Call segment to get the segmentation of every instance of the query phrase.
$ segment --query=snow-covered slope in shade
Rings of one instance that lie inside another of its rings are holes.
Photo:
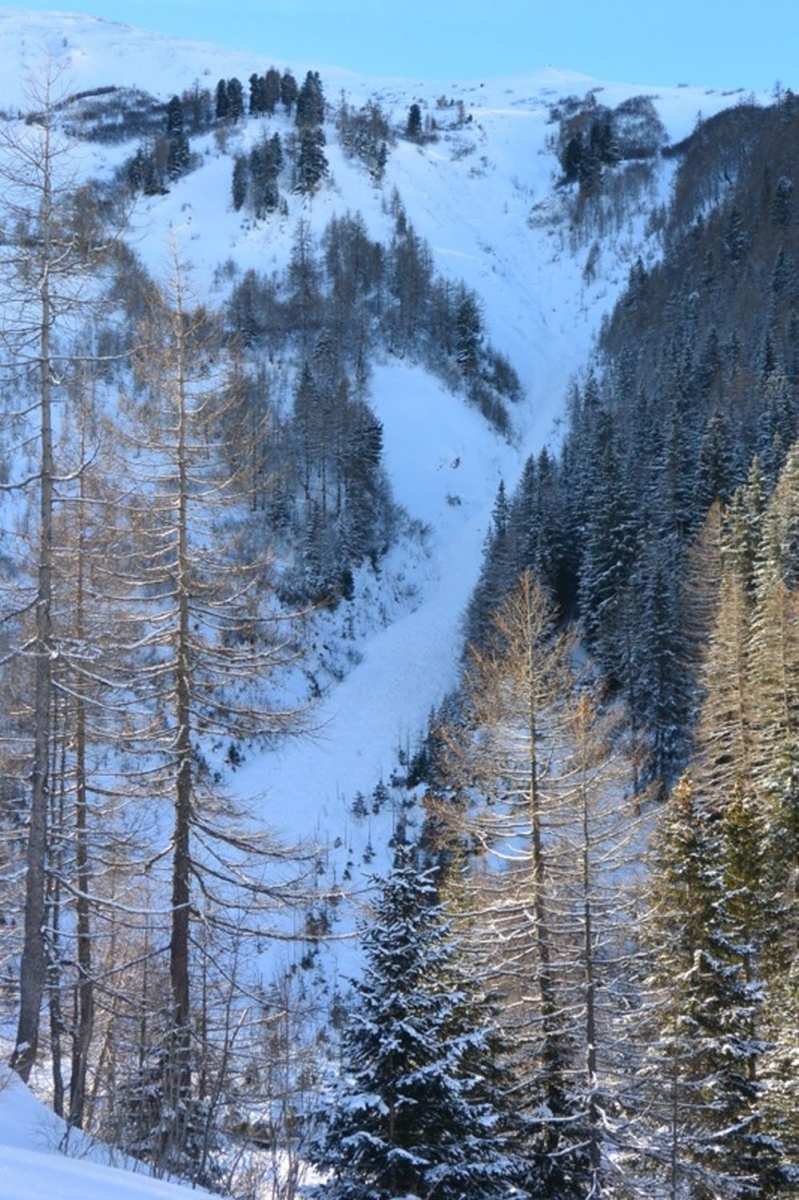
[[[374,373],[371,401],[384,427],[387,465],[398,501],[429,530],[417,552],[404,545],[380,569],[394,591],[412,596],[403,613],[358,646],[362,658],[339,684],[329,690],[311,716],[317,732],[312,741],[290,742],[279,752],[246,764],[239,776],[244,792],[265,789],[267,806],[280,827],[282,814],[307,812],[306,830],[341,834],[349,802],[357,791],[367,792],[396,765],[397,753],[422,730],[432,708],[455,683],[462,642],[459,620],[479,571],[486,524],[500,479],[516,473],[518,454],[511,446],[487,432],[483,418],[421,370],[388,365]],[[379,583],[368,573],[359,573],[356,583],[362,593],[369,588],[380,599]]]
[[[31,1094],[29,1089],[13,1074],[0,1079],[0,1199],[5,1200],[150,1200],[179,1200],[188,1196],[186,1187],[149,1178],[142,1174],[107,1165],[102,1160],[108,1158],[108,1151],[100,1146],[92,1146],[89,1141],[73,1131],[69,1143],[64,1144],[65,1124]],[[193,1189],[193,1196],[208,1195],[201,1189]]]

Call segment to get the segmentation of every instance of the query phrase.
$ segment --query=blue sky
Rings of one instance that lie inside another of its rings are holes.
[[[342,66],[367,75],[400,75],[446,81],[481,79],[552,65],[605,79],[650,85],[688,83],[723,88],[770,89],[776,81],[799,92],[799,0],[349,0],[164,0],[47,0],[19,7],[83,12],[182,37],[196,38],[285,60]]]

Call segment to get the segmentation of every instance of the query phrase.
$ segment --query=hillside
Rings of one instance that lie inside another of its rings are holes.
[[[230,289],[219,269],[239,279],[248,269],[280,270],[288,263],[299,219],[318,240],[333,216],[359,212],[371,236],[386,241],[393,223],[386,204],[397,192],[417,234],[429,244],[437,272],[476,291],[488,335],[519,373],[525,399],[513,408],[511,441],[499,437],[433,380],[391,361],[377,368],[368,397],[385,430],[386,459],[394,494],[413,520],[430,530],[423,553],[401,553],[397,584],[364,582],[378,604],[403,620],[371,631],[350,657],[361,660],[339,687],[326,688],[324,710],[313,718],[324,732],[313,747],[302,744],[297,769],[286,764],[284,751],[273,773],[267,760],[250,765],[276,814],[293,807],[296,794],[307,796],[308,829],[315,830],[319,810],[343,805],[357,790],[369,791],[394,768],[397,749],[414,743],[430,711],[456,682],[462,638],[459,624],[479,571],[483,543],[500,479],[512,489],[528,453],[556,443],[571,375],[585,362],[604,314],[610,311],[637,256],[655,262],[660,252],[659,239],[644,237],[648,213],[667,192],[674,168],[666,161],[648,177],[644,191],[622,210],[596,258],[590,232],[568,232],[563,199],[554,190],[561,170],[550,144],[556,132],[552,111],[562,97],[600,90],[603,103],[614,106],[633,95],[632,89],[548,71],[518,79],[459,85],[442,95],[436,85],[360,80],[320,69],[331,108],[343,92],[352,107],[376,98],[400,132],[413,101],[441,126],[436,141],[420,145],[400,139],[392,149],[379,188],[358,161],[345,156],[328,121],[330,177],[312,199],[285,195],[288,212],[256,223],[233,211],[229,198],[233,155],[260,135],[266,120],[248,120],[228,135],[225,153],[212,133],[191,142],[200,164],[162,196],[137,199],[128,236],[146,268],[159,276],[173,236],[190,261],[193,284],[220,305]],[[65,70],[70,92],[104,87],[109,77],[103,64],[113,59],[115,86],[135,86],[164,101],[199,80],[213,89],[217,76],[248,75],[271,64],[225,57],[219,48],[167,43],[110,23],[65,19]],[[687,136],[700,109],[707,115],[738,98],[686,89],[663,90],[656,105],[672,141]],[[41,42],[35,18],[25,22],[22,36],[12,10],[5,10],[1,32],[11,56],[32,67]],[[131,143],[108,149],[88,141],[80,148],[87,170],[102,176],[131,154]],[[277,115],[270,126],[284,133],[291,123]],[[338,819],[322,838],[338,837]],[[391,679],[385,701],[373,701]],[[349,754],[335,748],[355,742]]]
[[[54,303],[53,348],[33,356],[23,384],[15,369],[36,300],[6,301],[3,554],[10,580],[7,615],[9,705],[3,771],[8,870],[4,1028],[13,1047],[22,928],[21,849],[39,753],[62,784],[47,794],[43,825],[60,832],[48,865],[49,991],[76,1015],[55,1015],[30,1081],[48,1096],[58,1053],[84,1066],[81,1124],[152,1157],[150,1096],[165,1088],[175,1035],[176,941],[185,937],[184,990],[203,991],[203,1073],[241,1037],[249,1087],[228,1101],[226,1120],[268,1157],[265,1174],[297,1171],[303,1148],[268,1141],[300,1091],[328,1015],[343,1006],[356,960],[352,934],[375,872],[388,869],[392,834],[423,822],[412,772],[432,714],[460,683],[466,631],[482,633],[487,609],[530,562],[527,552],[487,580],[506,499],[514,506],[543,451],[559,464],[549,511],[573,510],[549,581],[567,613],[586,607],[586,585],[574,583],[597,479],[576,459],[574,414],[599,363],[610,388],[613,355],[640,341],[635,389],[644,386],[647,363],[667,356],[640,305],[625,318],[632,280],[667,302],[681,229],[669,215],[701,136],[760,109],[755,99],[681,87],[642,97],[634,88],[547,69],[512,79],[448,83],[358,78],[331,67],[230,54],[219,48],[158,38],[109,21],[1,10],[0,49],[34,81],[33,94],[7,72],[0,86],[7,229],[13,232],[15,157],[50,120],[78,183],[92,180],[86,214],[67,199],[73,249],[96,249],[87,211],[125,222],[87,286],[93,314],[78,334],[77,266]],[[45,509],[36,415],[52,402],[51,576],[36,568],[36,508]],[[195,1180],[218,1184],[211,1167],[209,1091],[165,1159],[178,1170],[190,1143]],[[274,72],[301,85],[292,101],[251,113],[246,84]],[[627,683],[614,660],[617,625],[588,635],[616,695]],[[182,642],[198,654],[198,675],[173,688],[172,648]],[[174,513],[186,511],[192,585],[183,587]],[[190,436],[178,445],[164,399],[177,395]],[[265,858],[253,865],[242,827],[265,836]],[[52,608],[47,629],[29,624],[47,585]],[[96,1013],[80,1016],[86,978],[98,981]],[[101,969],[80,959],[98,924]],[[181,806],[193,850],[180,876]],[[243,878],[249,894],[229,915],[224,902]],[[49,46],[54,106],[41,107]],[[290,659],[267,676],[267,708],[256,666]],[[218,109],[239,91],[246,105],[236,117]],[[642,475],[646,437],[626,448]],[[293,709],[303,710],[304,732],[285,736]],[[702,194],[691,212],[711,213],[718,196]],[[82,1052],[75,1030],[84,1019],[94,1041]],[[2,260],[9,279],[24,285],[11,252]],[[43,751],[31,733],[44,724],[53,731]],[[182,770],[192,774],[194,791],[181,793]],[[91,385],[76,367],[94,361]]]

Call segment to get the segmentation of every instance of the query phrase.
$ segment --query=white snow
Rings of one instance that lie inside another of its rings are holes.
[[[355,792],[370,793],[396,766],[398,748],[414,744],[431,711],[455,682],[462,645],[460,621],[478,572],[499,480],[512,489],[527,455],[556,440],[569,380],[586,362],[603,314],[611,309],[637,253],[649,262],[660,252],[656,237],[645,238],[643,213],[635,212],[605,240],[593,279],[583,276],[590,245],[560,223],[549,106],[559,97],[597,90],[599,102],[613,106],[641,89],[548,69],[513,78],[447,86],[417,81],[364,79],[320,64],[289,63],[145,33],[115,22],[66,14],[42,14],[0,7],[0,106],[12,113],[23,106],[23,78],[40,72],[45,52],[63,59],[70,92],[108,85],[135,85],[165,99],[198,81],[213,90],[218,78],[289,66],[300,81],[308,67],[319,68],[327,100],[335,106],[342,92],[356,105],[375,95],[401,129],[410,103],[417,100],[439,126],[439,140],[419,146],[399,139],[389,157],[384,184],[376,188],[360,165],[344,158],[329,128],[330,184],[311,200],[289,195],[289,215],[254,225],[232,211],[229,200],[232,159],[211,136],[191,141],[203,164],[164,196],[141,201],[134,214],[132,239],[149,269],[159,270],[173,235],[192,264],[198,289],[224,300],[216,268],[231,259],[237,271],[278,268],[287,262],[297,222],[302,216],[319,236],[333,214],[360,211],[372,236],[386,241],[391,233],[390,197],[396,187],[415,230],[432,246],[437,270],[478,291],[490,340],[509,357],[521,376],[527,398],[513,410],[513,441],[500,439],[479,414],[418,367],[394,360],[377,366],[371,381],[370,401],[383,424],[386,462],[396,498],[424,532],[388,556],[377,577],[364,569],[356,575],[356,603],[320,617],[309,637],[319,658],[346,664],[339,681],[326,675],[313,721],[317,735],[249,759],[233,779],[243,796],[259,796],[264,822],[288,835],[315,839],[327,849],[330,874],[340,881],[346,855],[359,862],[369,841],[385,843],[391,813],[356,821],[349,812]],[[176,1188],[56,1153],[61,1129],[21,1084],[12,1079],[0,1092],[0,1200],[177,1196]],[[653,92],[660,116],[675,141],[689,133],[700,110],[706,117],[739,98],[687,87]],[[86,147],[87,168],[108,171],[136,147]],[[285,117],[271,123],[252,120],[229,134],[229,151],[271,129],[289,130]],[[656,196],[666,196],[674,166],[663,163],[655,179]],[[534,205],[556,219],[530,222]],[[462,101],[467,122],[456,129],[457,101]]]
[[[9,1071],[0,1081],[0,1200],[150,1200],[180,1200],[188,1195],[186,1187],[150,1178],[141,1173],[108,1165],[110,1151],[73,1132],[65,1143],[65,1126],[53,1113],[37,1100],[26,1086]],[[193,1195],[208,1195],[201,1189],[194,1189]]]

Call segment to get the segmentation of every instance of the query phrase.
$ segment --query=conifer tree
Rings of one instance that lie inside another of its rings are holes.
[[[228,87],[226,79],[220,79],[217,84],[215,96],[215,113],[217,120],[223,120],[228,117],[230,109],[230,101],[228,93]]]
[[[754,592],[749,649],[749,685],[753,698],[754,748],[752,769],[754,782],[768,812],[772,888],[783,900],[781,919],[774,924],[782,947],[781,966],[787,969],[799,943],[799,917],[796,882],[799,865],[799,661],[799,591],[797,587],[799,568],[799,526],[796,491],[799,457],[795,446],[790,451],[775,491],[758,525],[763,535],[754,554]]]
[[[422,131],[422,116],[420,107],[418,103],[414,102],[409,109],[406,124],[406,135],[413,140],[418,139]]]
[[[328,163],[324,150],[326,140],[323,128],[317,125],[303,125],[300,130],[299,149],[296,166],[295,191],[304,195],[311,195],[318,187],[328,171]]]
[[[761,931],[762,956],[768,983],[763,1025],[771,1044],[764,1060],[766,1124],[784,1143],[786,1159],[795,1165],[799,1160],[799,1097],[794,1086],[795,1074],[791,1032],[799,1021],[796,981],[799,941],[799,896],[796,885],[799,862],[799,647],[797,636],[799,609],[796,497],[797,453],[795,445],[789,452],[778,483],[758,525],[763,534],[755,555],[755,590],[750,639],[750,685],[754,698],[754,737],[753,778],[757,792],[759,821],[765,821],[764,842],[763,903],[771,906],[769,925]]]
[[[392,295],[396,301],[395,311],[391,315],[391,334],[398,348],[409,350],[416,348],[420,331],[426,328],[433,275],[433,263],[429,246],[418,235],[402,210],[398,215],[396,225],[396,234],[392,243],[389,262],[389,284]]]
[[[227,110],[226,114],[227,119],[234,122],[243,118],[245,113],[244,95],[242,83],[238,78],[234,77],[227,81]]]
[[[264,92],[264,79],[255,72],[249,78],[250,93],[249,91],[249,109],[250,115],[258,116],[263,114],[266,110],[266,106]]]
[[[723,817],[684,779],[675,787],[655,843],[649,886],[650,917],[645,929],[652,956],[648,1015],[637,1020],[646,1043],[651,1085],[646,1104],[651,1125],[648,1157],[667,1188],[667,1195],[759,1197],[779,1166],[780,1145],[763,1131],[764,1110],[757,1069],[766,1049],[760,1031],[763,988],[757,960],[757,926],[763,913],[759,876],[762,847],[747,798],[739,788],[731,794]]]
[[[332,1176],[317,1192],[328,1200],[381,1200],[408,1195],[428,1200],[507,1196],[520,1170],[508,1143],[491,1010],[458,965],[457,948],[429,872],[419,868],[417,851],[400,835],[390,876],[382,880],[373,918],[362,933],[366,967],[354,987],[354,1007],[342,1038],[342,1081],[330,1098],[331,1111],[315,1154],[316,1164]]]
[[[190,150],[189,141],[184,131],[183,107],[179,98],[174,95],[167,106],[167,122],[166,135],[168,148],[167,161],[167,173],[170,179],[174,180],[187,171],[190,164]]]
[[[455,317],[455,332],[454,347],[456,360],[464,376],[471,377],[477,373],[483,336],[482,319],[476,297],[473,293],[464,288],[458,302]]]
[[[485,952],[484,969],[506,996],[499,1012],[500,1027],[510,1048],[511,1067],[517,1077],[517,1104],[525,1125],[533,1194],[553,1198],[579,1197],[594,1169],[582,1057],[586,1031],[572,1020],[575,987],[584,987],[588,965],[574,945],[586,946],[583,921],[565,913],[561,904],[569,887],[581,888],[574,836],[583,818],[578,813],[584,793],[569,783],[585,777],[568,763],[574,748],[574,680],[571,668],[572,639],[556,630],[552,605],[533,575],[526,571],[498,608],[484,649],[473,648],[467,666],[465,719],[441,731],[446,747],[439,766],[444,794],[433,810],[442,827],[480,858],[468,878],[474,889],[473,909],[484,914],[475,929]],[[585,994],[577,1007],[584,1012]]]
[[[288,297],[288,309],[293,331],[296,335],[301,353],[309,357],[313,338],[318,330],[322,311],[321,272],[314,235],[307,220],[301,218],[297,225],[287,273]]]
[[[636,524],[631,495],[625,485],[621,445],[612,413],[604,408],[595,414],[592,459],[589,466],[590,478],[588,482],[590,505],[582,535],[582,559],[580,577],[580,612],[589,643],[594,648],[600,646],[606,621],[612,640],[613,619],[617,605],[627,583],[638,553]]]
[[[298,88],[296,80],[292,72],[288,69],[282,74],[280,85],[280,98],[285,110],[289,115],[296,102],[298,93]]]
[[[250,204],[256,217],[260,219],[278,207],[279,201],[278,178],[283,166],[283,153],[281,139],[276,131],[270,139],[265,139],[251,149],[249,159],[249,192]]]
[[[281,96],[281,79],[279,71],[273,65],[267,71],[264,77],[263,94],[264,111],[270,116],[274,114],[277,104],[280,100]]]
[[[624,664],[626,691],[633,708],[635,722],[646,728],[648,739],[649,775],[659,781],[669,780],[685,752],[684,723],[689,701],[689,688],[683,646],[683,631],[680,621],[680,599],[674,573],[658,553],[647,547],[632,578],[632,588],[622,593],[622,614],[626,616],[623,605],[627,600],[638,624],[638,632],[619,622],[618,629],[623,651],[618,657],[624,661],[624,652],[629,645],[631,655]],[[639,595],[634,597],[629,594],[637,587]]]
[[[296,99],[296,122],[298,126],[319,126],[323,123],[325,114],[325,103],[319,72],[308,71],[304,81],[298,92]]]
[[[239,212],[244,205],[247,195],[250,170],[245,155],[238,154],[234,160],[231,188],[231,194],[234,211]]]

